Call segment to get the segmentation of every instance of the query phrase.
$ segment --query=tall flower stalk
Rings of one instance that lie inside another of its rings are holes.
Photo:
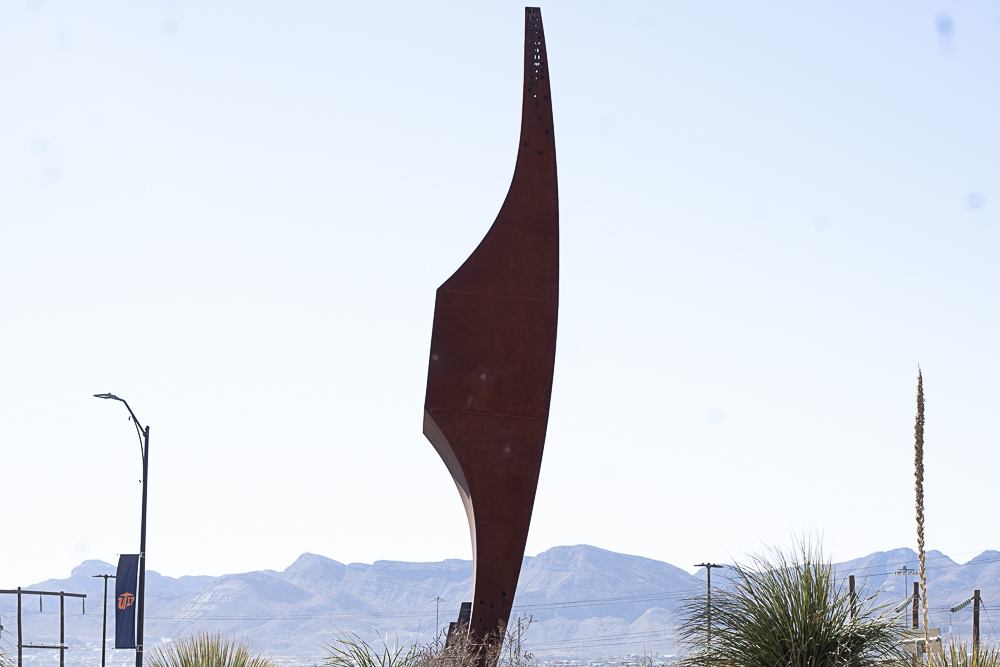
[[[922,373],[918,366],[917,405],[917,412],[915,426],[915,471],[916,513],[921,595],[921,599],[923,611],[923,622],[925,634],[925,646],[929,647],[929,622],[925,564],[924,517],[924,502],[923,481],[924,473],[923,456],[924,434],[924,400],[922,384]]]

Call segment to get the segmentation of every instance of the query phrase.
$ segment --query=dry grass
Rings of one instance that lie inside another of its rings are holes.
[[[324,661],[325,667],[535,667],[539,664],[532,654],[524,651],[522,643],[524,633],[532,621],[528,618],[515,618],[507,632],[501,627],[484,641],[478,641],[464,632],[459,632],[447,642],[432,642],[424,645],[412,644],[407,647],[396,643],[391,646],[382,638],[374,647],[357,634],[344,634],[327,647],[327,656]]]
[[[532,617],[515,617],[506,628],[501,626],[484,641],[480,643],[463,631],[450,638],[447,647],[438,643],[425,645],[421,652],[420,667],[473,667],[481,665],[488,667],[537,667],[538,662],[533,655],[523,650],[523,636],[532,622]]]
[[[944,648],[943,652],[939,654],[931,654],[928,661],[928,667],[1000,667],[1000,649],[995,645],[981,646],[974,656],[973,651],[966,644],[960,642],[953,642]]]

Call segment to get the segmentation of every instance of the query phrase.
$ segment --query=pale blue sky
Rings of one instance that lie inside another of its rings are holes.
[[[514,3],[160,2],[12,2],[0,5],[0,465],[3,480],[0,588],[66,575],[75,563],[138,550],[139,455],[124,407],[90,398],[96,392],[118,392],[152,428],[148,567],[173,576],[285,567],[304,550],[347,561],[470,558],[468,529],[459,495],[420,426],[435,289],[475,247],[500,208],[512,173],[519,120],[523,5]],[[1000,2],[553,3],[542,6],[551,70],[560,186],[562,257],[559,345],[550,426],[528,551],[577,542],[687,565],[734,557],[804,531],[821,532],[838,560],[914,543],[912,442],[916,364],[924,368],[927,397],[927,546],[966,558],[1000,542],[989,516],[1000,459],[993,419],[1000,396],[998,231],[1000,191]]]

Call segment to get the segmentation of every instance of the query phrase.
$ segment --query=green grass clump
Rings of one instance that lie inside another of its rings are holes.
[[[219,632],[214,633],[205,632],[172,642],[166,646],[154,648],[150,654],[150,667],[278,667],[279,663],[269,656],[254,650],[249,644]]]
[[[838,584],[832,564],[823,558],[821,551],[803,543],[791,559],[776,549],[768,556],[753,556],[749,564],[735,566],[729,570],[730,585],[713,590],[710,609],[704,597],[690,600],[681,608],[681,634],[690,652],[686,662],[690,667],[864,667],[901,659],[899,644],[901,630],[884,605],[876,606],[875,595],[856,600],[856,615],[852,615],[852,603],[843,583]]]
[[[329,667],[416,667],[421,664],[419,647],[413,643],[408,647],[397,645],[390,647],[386,641],[381,639],[383,647],[379,648],[371,645],[358,635],[352,633],[335,640],[333,644],[327,645],[327,655],[324,660],[324,666]]]

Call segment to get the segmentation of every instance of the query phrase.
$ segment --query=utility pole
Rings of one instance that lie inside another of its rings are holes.
[[[26,590],[19,587],[15,590],[0,590],[0,594],[9,594],[17,596],[18,646],[18,667],[23,667],[23,648],[40,649],[58,649],[60,653],[60,667],[65,667],[65,651],[69,648],[65,643],[65,597],[81,598],[85,606],[86,594],[45,591]],[[39,595],[40,612],[42,607],[42,597],[46,595],[59,596],[60,600],[60,640],[58,644],[24,644],[22,613],[22,598],[23,594]]]
[[[438,643],[439,632],[440,628],[439,621],[439,608],[440,602],[446,601],[438,595],[430,601],[435,601],[436,605],[436,612],[435,635],[435,643]]]
[[[980,604],[981,600],[980,593],[980,589],[975,589],[973,599],[973,664],[978,664],[978,654],[980,639]]]
[[[60,667],[65,667],[65,622],[64,599],[64,592],[59,592],[60,600],[60,654]]]
[[[18,587],[17,592],[17,613],[18,635],[18,667],[23,667],[23,643],[22,620],[22,598],[21,587]]]
[[[849,576],[850,611],[852,621],[856,620],[857,611],[856,606],[855,577],[853,574]]]
[[[700,564],[696,564],[696,567],[705,567],[707,570],[707,631],[706,635],[707,641],[707,646],[710,646],[711,634],[711,572],[713,568],[721,568],[725,566],[716,564],[705,562]]]
[[[110,578],[116,578],[115,575],[103,574],[105,575],[92,575],[93,578],[104,578],[104,607],[102,633],[102,656],[101,667],[105,667],[105,662],[106,648],[105,650],[106,640],[107,612],[107,580]]]
[[[896,570],[893,574],[896,576],[904,576],[904,594],[908,587],[908,576],[911,574],[916,574],[918,570],[911,569],[904,565],[902,568]]]

